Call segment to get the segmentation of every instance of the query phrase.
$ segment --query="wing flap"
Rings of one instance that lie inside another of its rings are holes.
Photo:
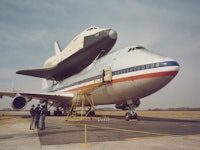
[[[18,94],[14,92],[0,92],[0,98],[3,98],[3,96],[14,97]]]
[[[70,100],[74,99],[73,98],[73,94],[71,93],[34,93],[22,92],[19,94],[25,97],[32,98],[40,99],[55,100],[59,101],[60,100],[67,100],[65,101]]]

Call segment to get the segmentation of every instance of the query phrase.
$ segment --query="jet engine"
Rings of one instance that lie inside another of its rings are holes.
[[[124,101],[121,103],[115,105],[115,108],[125,110],[129,110],[131,106],[132,107],[137,108],[140,104],[140,100],[138,99],[130,99],[125,101]]]
[[[26,98],[25,98],[21,96],[16,96],[18,97],[15,97],[12,103],[12,108],[16,110],[20,110],[24,108],[26,106],[27,102]]]

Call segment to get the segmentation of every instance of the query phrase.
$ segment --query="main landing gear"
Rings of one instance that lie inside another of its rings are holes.
[[[128,121],[131,119],[137,119],[138,117],[137,112],[136,114],[135,110],[140,104],[140,100],[138,99],[128,99],[130,100],[126,100],[121,103],[115,105],[116,108],[119,109],[125,110],[129,110],[130,111],[126,113],[125,116],[125,120]]]
[[[140,104],[140,100],[138,99],[136,100],[132,100],[132,103],[130,104],[127,103],[130,111],[125,114],[125,120],[128,121],[131,119],[137,119],[138,117],[137,113],[135,112],[135,108],[137,108]]]
[[[135,110],[140,104],[140,100],[138,99],[128,99],[130,100],[126,100],[121,103],[115,105],[115,108],[124,110],[128,110],[130,111],[126,113],[125,116],[125,120],[128,121],[131,119],[137,119],[138,117],[137,112],[136,114]]]
[[[57,108],[54,112],[54,116],[62,116],[63,115],[62,111],[62,107],[57,107]]]
[[[125,120],[128,121],[131,119],[137,119],[138,117],[137,113],[133,111],[129,111],[131,112],[127,112],[125,115]]]

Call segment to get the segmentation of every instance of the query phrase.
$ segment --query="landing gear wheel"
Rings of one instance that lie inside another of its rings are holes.
[[[125,120],[128,121],[131,119],[137,119],[138,117],[137,113],[133,112],[134,113],[128,112],[125,114]]]
[[[137,119],[138,117],[137,113],[133,113],[131,117],[131,119]]]
[[[125,120],[128,121],[131,119],[131,113],[129,112],[128,111],[125,115]]]
[[[62,111],[54,111],[54,116],[62,116]]]
[[[48,110],[46,115],[48,116],[51,116],[51,112],[49,111]]]

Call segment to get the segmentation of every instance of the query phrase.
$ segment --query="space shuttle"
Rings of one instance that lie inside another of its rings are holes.
[[[86,29],[79,34],[62,50],[61,49],[57,40],[54,44],[55,50],[55,55],[46,60],[44,64],[44,68],[34,69],[24,70],[20,70],[15,73],[25,75],[42,78],[49,80],[57,81],[61,81],[77,73],[78,73],[85,68],[90,64],[96,59],[98,59],[105,55],[111,50],[115,43],[117,39],[117,32],[112,29],[103,28],[95,27],[97,26],[93,26]]]

